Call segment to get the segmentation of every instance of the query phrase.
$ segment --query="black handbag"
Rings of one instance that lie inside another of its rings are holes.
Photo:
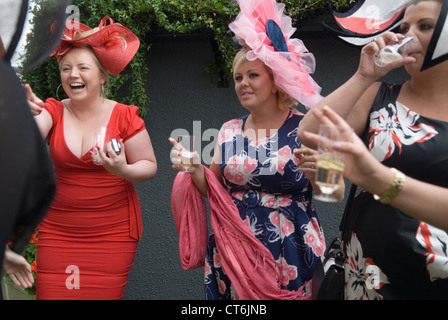
[[[345,273],[344,266],[344,262],[345,256],[343,250],[343,232],[348,215],[351,209],[353,199],[356,193],[357,185],[352,184],[349,196],[344,211],[339,228],[338,237],[334,238],[325,252],[323,259],[319,259],[314,270],[312,281],[312,300],[344,300]]]

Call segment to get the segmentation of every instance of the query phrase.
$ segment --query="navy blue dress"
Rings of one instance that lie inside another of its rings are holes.
[[[239,211],[241,218],[251,230],[256,238],[269,249],[277,263],[279,284],[283,289],[296,290],[306,282],[311,280],[315,264],[325,249],[325,241],[321,226],[311,201],[312,186],[303,173],[298,170],[297,161],[293,153],[294,148],[300,148],[300,143],[296,138],[298,124],[304,115],[293,109],[281,128],[272,136],[256,141],[250,140],[243,135],[243,129],[247,116],[226,122],[220,130],[218,139],[221,155],[220,169],[224,181]],[[238,299],[231,283],[221,265],[213,234],[211,234],[207,250],[205,268],[205,288],[207,299]]]

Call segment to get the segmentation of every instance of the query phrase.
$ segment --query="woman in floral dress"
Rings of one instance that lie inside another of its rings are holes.
[[[280,114],[279,120],[283,122],[277,132],[267,137],[249,136],[248,124],[255,116],[251,114],[238,119],[228,121],[222,127],[218,135],[219,167],[224,185],[229,191],[241,217],[249,227],[258,240],[269,249],[277,263],[279,283],[284,289],[297,290],[307,281],[311,279],[315,263],[325,248],[325,242],[317,216],[311,201],[312,189],[310,182],[298,168],[298,159],[293,156],[293,150],[302,146],[297,139],[297,127],[304,115],[295,110],[285,109]],[[234,298],[235,293],[227,276],[221,265],[213,234],[211,235],[207,251],[205,269],[206,299],[229,299]],[[249,70],[256,70],[252,64],[258,64],[258,68],[265,69],[261,62],[257,63],[245,62],[250,66]],[[244,81],[237,76],[237,88]]]
[[[267,68],[260,60],[250,61],[246,59],[247,50],[242,49],[237,56],[235,71],[235,89],[240,100],[247,109],[251,110],[250,114],[224,123],[218,135],[218,144],[210,168],[229,192],[241,218],[256,238],[269,249],[276,262],[278,285],[285,290],[297,291],[311,280],[315,264],[325,249],[325,239],[316,213],[311,201],[313,188],[310,182],[299,168],[299,160],[292,154],[296,148],[306,152],[297,138],[297,128],[303,114],[279,102],[275,85]],[[210,234],[205,261],[205,290],[207,299],[234,299],[239,297],[221,264],[220,254],[216,246],[214,234]],[[194,165],[189,170],[196,186],[203,195],[207,194],[208,187],[202,166]],[[179,160],[175,158],[173,168],[180,170]],[[304,167],[313,165],[309,162],[302,162]],[[337,196],[342,199],[343,187]]]
[[[264,285],[263,275],[252,282],[253,288],[236,285],[237,277],[230,278],[234,275],[234,269],[245,269],[245,265],[236,266],[233,254],[239,249],[226,247],[230,250],[219,250],[222,239],[216,231],[210,235],[206,250],[205,265],[205,291],[207,299],[235,299],[249,297],[302,299],[300,294],[296,296],[290,292],[303,292],[309,297],[309,285],[315,265],[325,248],[325,239],[311,200],[313,188],[305,173],[313,175],[312,163],[308,161],[310,151],[302,146],[297,137],[297,128],[304,115],[291,107],[300,100],[306,107],[320,100],[319,89],[306,71],[314,69],[314,58],[307,52],[302,43],[289,38],[295,31],[282,14],[284,6],[277,4],[272,0],[245,0],[240,2],[242,11],[230,28],[238,36],[243,47],[236,55],[233,68],[236,93],[241,103],[251,114],[225,122],[218,134],[216,147],[210,169],[228,193],[232,207],[242,220],[242,224],[256,240],[254,246],[261,245],[275,265],[274,286]],[[200,165],[194,165],[188,169],[195,186],[203,196],[217,189],[211,186],[207,169]],[[283,33],[288,44],[284,53],[266,31],[269,24],[279,32]],[[180,158],[174,157],[173,168],[181,171]],[[298,147],[305,156],[300,159],[295,158],[293,152]],[[260,290],[261,294],[256,295],[246,294],[246,291]],[[274,292],[279,288],[285,291],[277,296]],[[262,268],[265,263],[263,259],[258,267]],[[180,152],[174,150],[174,155],[179,156]],[[250,278],[254,275],[249,273],[244,276]],[[338,196],[343,197],[343,187]],[[231,261],[225,269],[224,262]],[[249,37],[250,32],[259,36]],[[176,142],[171,139],[171,143],[177,147]]]
[[[430,185],[448,188],[448,146],[446,142],[448,137],[448,92],[445,79],[448,74],[448,61],[442,62],[422,71],[422,65],[442,7],[442,0],[414,0],[409,3],[400,27],[401,33],[407,36],[414,36],[417,40],[411,49],[411,55],[382,68],[375,65],[373,59],[374,53],[387,44],[398,42],[402,35],[388,32],[363,48],[359,68],[355,75],[342,86],[323,100],[304,119],[299,129],[299,137],[311,145],[312,136],[304,131],[316,132],[320,112],[326,105],[343,117],[362,139],[372,155],[382,164],[380,172],[368,169],[366,157],[347,165],[349,178],[365,189],[355,198],[344,234],[345,252],[345,293],[346,299],[448,299],[448,233],[432,225],[420,215],[416,215],[412,207],[424,206],[427,197],[411,196],[403,198],[408,183],[418,180],[425,183],[423,188],[428,189]],[[404,65],[411,78],[400,85],[391,85],[374,81],[391,70]],[[439,211],[446,212],[446,207],[440,206],[433,212],[434,216],[442,215]],[[427,189],[420,192],[427,195]],[[376,181],[387,181],[382,184]]]

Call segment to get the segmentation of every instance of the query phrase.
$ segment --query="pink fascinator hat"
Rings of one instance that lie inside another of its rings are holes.
[[[236,37],[243,41],[249,50],[246,57],[250,62],[260,58],[272,71],[277,86],[283,90],[293,98],[304,105],[308,110],[322,99],[320,86],[311,78],[310,74],[314,73],[316,65],[314,55],[308,51],[302,41],[291,37],[297,29],[292,27],[292,19],[283,13],[285,5],[274,0],[237,0],[241,10],[234,22],[230,23],[229,27]]]

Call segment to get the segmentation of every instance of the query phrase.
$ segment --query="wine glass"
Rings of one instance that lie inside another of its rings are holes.
[[[342,155],[333,150],[333,146],[334,142],[347,140],[348,136],[346,130],[340,127],[332,125],[325,125],[321,124],[319,128],[319,134],[321,137],[317,147],[318,157],[316,164],[316,175],[315,182],[319,187],[321,194],[313,196],[316,199],[328,203],[334,203],[339,201],[331,195],[339,188],[339,181],[344,170],[345,166],[342,160]]]
[[[180,163],[182,167],[184,172],[188,172],[188,169],[193,165],[194,143],[194,136],[188,135],[183,135],[179,136],[177,141],[181,144],[182,148],[181,153],[180,151],[181,159],[181,163]]]
[[[414,37],[412,36],[403,39],[403,40],[396,44],[386,46],[379,51],[375,53],[374,57],[374,61],[377,66],[383,67],[395,61],[397,61],[407,56],[412,48],[412,44],[414,41]]]

